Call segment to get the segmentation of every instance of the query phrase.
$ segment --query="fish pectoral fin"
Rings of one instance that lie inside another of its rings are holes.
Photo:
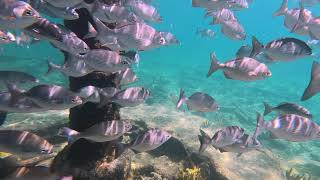
[[[247,74],[250,76],[257,76],[257,73],[253,71],[251,71]]]
[[[226,71],[222,72],[224,73],[225,78],[229,79],[233,79]]]

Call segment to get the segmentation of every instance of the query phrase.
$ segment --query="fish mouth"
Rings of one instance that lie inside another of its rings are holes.
[[[80,56],[85,56],[87,54],[85,53],[79,53]]]

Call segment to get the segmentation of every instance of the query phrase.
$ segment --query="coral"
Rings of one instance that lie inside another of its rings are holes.
[[[299,174],[299,172],[295,169],[291,168],[285,172],[286,179],[289,180],[310,180],[312,179],[311,175],[310,175],[307,173],[303,174]]]
[[[192,168],[187,168],[184,170],[180,170],[178,174],[178,178],[176,179],[183,180],[199,180],[204,178],[201,178],[201,168],[194,167]]]

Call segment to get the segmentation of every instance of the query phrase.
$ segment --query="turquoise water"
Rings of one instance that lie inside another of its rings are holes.
[[[246,30],[247,36],[246,41],[238,41],[230,40],[221,33],[219,26],[209,26],[210,18],[204,19],[204,10],[197,8],[191,8],[191,1],[179,0],[173,1],[156,1],[157,6],[165,21],[161,24],[153,24],[158,30],[172,32],[181,42],[181,46],[170,46],[140,53],[141,61],[135,69],[140,81],[133,85],[140,85],[150,89],[152,93],[152,98],[146,102],[149,106],[161,104],[172,108],[175,104],[172,95],[177,96],[180,88],[184,89],[187,95],[197,92],[206,92],[215,98],[222,108],[221,112],[209,113],[204,117],[210,122],[218,122],[219,126],[232,125],[239,125],[250,132],[254,131],[256,120],[256,112],[262,113],[264,109],[262,102],[267,101],[273,106],[286,101],[298,103],[308,108],[313,114],[315,122],[320,123],[320,115],[319,110],[320,94],[305,102],[300,102],[300,98],[310,79],[310,72],[313,58],[304,58],[291,62],[281,62],[270,66],[273,74],[271,78],[254,82],[248,82],[235,81],[226,79],[220,70],[209,78],[205,78],[211,61],[208,54],[215,52],[219,60],[224,61],[232,59],[240,46],[246,44],[251,44],[251,35],[255,36],[261,41],[265,43],[280,37],[296,37],[303,40],[308,40],[308,38],[290,33],[283,25],[284,17],[272,17],[272,13],[280,7],[281,1],[277,0],[270,1],[266,0],[255,1],[250,4],[250,8],[234,12]],[[3,52],[0,58],[0,69],[18,70],[31,73],[39,78],[43,83],[53,83],[68,86],[67,78],[57,72],[47,76],[43,76],[47,70],[47,58],[51,59],[57,63],[63,63],[63,55],[45,41],[27,48],[17,47],[13,45],[3,46]],[[309,142],[295,143],[279,140],[272,140],[266,135],[261,135],[261,140],[263,145],[284,161],[291,161],[298,158],[300,163],[289,163],[290,167],[294,167],[304,172],[312,174],[316,179],[320,179],[320,153],[320,143],[315,141]],[[217,34],[214,39],[202,38],[195,33],[198,27],[213,29]],[[235,108],[242,116],[223,111],[229,107]],[[318,6],[312,9],[315,16],[320,15],[320,11]],[[289,4],[289,8],[298,7],[298,3],[293,1]],[[269,121],[276,115],[272,113],[265,118]]]

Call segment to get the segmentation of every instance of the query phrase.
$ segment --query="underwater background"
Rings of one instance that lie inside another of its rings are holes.
[[[282,102],[296,102],[306,107],[313,113],[314,121],[320,124],[320,113],[319,108],[320,96],[316,96],[306,102],[300,102],[300,98],[309,81],[312,62],[318,58],[304,58],[288,63],[278,63],[270,65],[272,72],[272,77],[264,80],[252,82],[244,82],[225,79],[221,71],[216,73],[209,78],[205,78],[210,65],[210,53],[214,51],[221,62],[234,58],[239,47],[246,44],[251,44],[251,36],[256,36],[260,41],[265,43],[281,37],[295,37],[307,42],[308,38],[291,33],[283,26],[283,16],[274,18],[271,14],[281,6],[281,0],[255,0],[248,9],[234,12],[246,30],[247,36],[246,41],[237,41],[231,40],[221,34],[219,26],[209,26],[211,18],[205,19],[203,10],[191,7],[191,1],[177,0],[171,1],[165,0],[154,2],[164,18],[164,23],[152,25],[159,30],[172,32],[181,42],[181,46],[174,46],[164,47],[140,53],[140,63],[134,69],[140,80],[131,86],[142,86],[151,90],[152,96],[146,104],[133,108],[125,108],[120,111],[128,112],[125,116],[129,116],[129,112],[135,112],[135,117],[139,118],[139,113],[148,112],[140,115],[147,118],[161,117],[158,112],[167,113],[166,117],[172,115],[169,119],[179,122],[185,120],[191,121],[197,116],[203,121],[207,120],[210,124],[205,131],[214,132],[209,129],[217,129],[227,125],[237,125],[242,127],[252,134],[256,124],[256,112],[262,113],[264,109],[262,102],[267,102],[272,105],[276,105]],[[62,64],[64,60],[63,54],[59,50],[54,48],[47,42],[43,41],[27,48],[14,45],[7,45],[3,47],[0,57],[0,70],[17,70],[27,72],[37,77],[44,83],[52,83],[68,87],[68,78],[59,73],[55,73],[45,76],[48,59],[56,63]],[[308,173],[315,179],[320,179],[320,141],[302,142],[292,142],[271,139],[265,134],[259,137],[264,147],[268,150],[281,162],[283,169],[290,168],[296,168],[299,172]],[[221,111],[201,115],[174,109],[180,87],[186,91],[186,95],[190,95],[195,92],[206,92],[217,100],[221,107]],[[32,127],[37,126],[41,127],[41,123],[35,123],[41,120],[45,123],[51,123],[62,119],[66,120],[67,113],[46,112],[38,114],[10,114],[4,126],[24,121],[24,125]],[[214,39],[204,38],[196,34],[197,28],[211,28],[217,33]],[[311,9],[315,15],[320,15],[319,5]],[[298,2],[290,1],[289,8],[298,8]],[[269,120],[275,117],[276,113],[272,113],[264,119]],[[62,22],[51,18],[47,18],[56,22]],[[191,134],[196,139],[198,134]],[[257,163],[262,159],[254,159]],[[243,179],[250,179],[249,175]],[[232,158],[238,158],[234,154]]]

